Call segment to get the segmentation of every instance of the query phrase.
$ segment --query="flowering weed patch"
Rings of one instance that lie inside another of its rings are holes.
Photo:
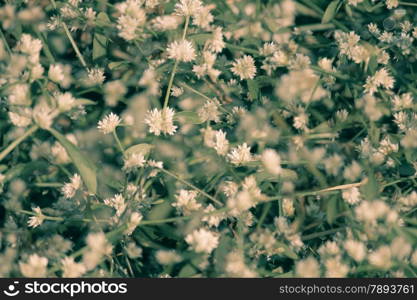
[[[334,277],[417,277],[417,47],[417,3],[392,0],[95,0],[5,0],[0,7],[0,276],[5,277]]]

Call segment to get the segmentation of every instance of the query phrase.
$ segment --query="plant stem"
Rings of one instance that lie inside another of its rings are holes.
[[[300,237],[304,241],[313,239],[324,236],[341,231],[345,229],[346,228],[340,227],[342,228],[338,228],[330,229],[325,231],[314,233]]]
[[[80,51],[69,30],[67,26],[63,21],[62,24],[62,25],[67,36],[77,56],[81,63],[84,68],[87,68],[87,65],[85,61],[83,56]],[[52,6],[53,4],[54,9],[58,9],[57,8],[55,1],[56,0],[51,0]]]
[[[367,179],[365,179],[360,182],[356,183],[340,185],[326,188],[315,191],[311,191],[299,192],[293,194],[292,196],[297,197],[301,197],[319,195],[325,193],[348,189],[361,186],[367,183]],[[285,196],[275,196],[277,197],[272,197],[267,199],[266,202],[271,201],[280,200]]]
[[[163,109],[167,108],[171,91],[176,72],[179,62],[179,60],[175,60],[175,61],[170,77],[167,88],[164,101],[163,108]],[[184,40],[186,36],[187,31],[189,24],[190,17],[188,16],[187,15],[185,25],[183,30],[182,39]]]
[[[12,53],[12,52],[4,35],[2,30],[1,29],[0,27],[0,35],[2,40],[3,40],[5,48],[6,48],[6,50],[9,54],[10,56]]]
[[[182,81],[179,85],[184,87],[185,88],[198,95],[209,101],[213,100],[212,99],[195,89],[183,82]]]
[[[28,129],[24,134],[15,140],[8,146],[2,151],[0,153],[0,161],[1,161],[12,151],[22,142],[28,137],[34,133],[39,127],[36,125],[34,125]]]
[[[49,47],[47,43],[45,38],[39,30],[35,29],[35,32],[37,36],[41,39],[43,43],[43,47],[42,49],[47,57],[51,64],[55,63],[55,59],[51,52]]]
[[[412,6],[417,7],[417,3],[403,2],[399,2],[399,5],[408,6]]]
[[[125,155],[124,148],[116,132],[116,130],[114,130],[113,133],[113,135],[121,152],[122,152],[123,156]]]
[[[62,23],[64,30],[73,48],[76,53],[77,56],[81,63],[84,68],[87,68],[87,65],[85,61],[83,56],[80,51],[69,30],[68,29],[67,25],[64,23]]]
[[[196,216],[194,215],[187,215],[189,216],[176,217],[163,219],[157,220],[149,220],[141,221],[139,225],[139,226],[148,225],[156,225],[166,223],[171,223],[179,221],[187,220],[191,219]],[[213,215],[218,214],[220,214],[228,211],[228,208],[222,208],[220,209],[199,215],[197,216],[201,217]]]
[[[202,190],[190,183],[176,175],[165,169],[162,169],[162,168],[158,170],[160,170],[164,173],[176,179],[186,185],[197,191],[203,195],[217,204],[221,206],[224,204],[212,196]]]

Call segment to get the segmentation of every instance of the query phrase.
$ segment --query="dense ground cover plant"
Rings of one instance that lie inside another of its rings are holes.
[[[416,73],[417,5],[413,2],[365,0],[204,0],[83,0],[5,0],[0,8],[0,262],[0,276],[53,277],[111,276],[116,277],[411,277],[417,276],[417,132]]]

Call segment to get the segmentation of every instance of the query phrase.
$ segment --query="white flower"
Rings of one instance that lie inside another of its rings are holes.
[[[8,89],[9,94],[8,98],[8,102],[12,105],[30,105],[31,101],[29,97],[29,85],[25,84],[21,83],[23,84],[16,84],[12,86]]]
[[[390,9],[398,7],[399,3],[399,1],[397,0],[386,0],[386,5],[388,9]]]
[[[79,263],[75,262],[73,257],[65,257],[65,258],[61,260],[62,267],[63,271],[63,273],[62,277],[67,278],[77,278],[82,276],[86,271],[86,267],[81,263]]]
[[[349,256],[353,258],[355,261],[359,262],[363,260],[365,258],[366,254],[366,248],[364,244],[362,242],[353,240],[347,240],[344,244],[344,246]]]
[[[319,277],[320,275],[320,267],[316,259],[312,257],[308,257],[307,259],[301,260],[296,263],[296,275],[300,277],[306,278],[310,278]]]
[[[178,255],[175,251],[169,250],[158,250],[155,255],[155,257],[159,264],[166,265],[174,264],[180,262],[181,262],[182,259],[180,255]]]
[[[64,93],[61,93],[56,96],[57,104],[58,104],[58,108],[61,112],[65,112],[70,110],[76,105],[76,101],[72,94],[68,92]]]
[[[49,79],[57,83],[60,83],[64,81],[65,77],[63,70],[62,65],[58,64],[54,65],[50,65],[49,69],[48,74]]]
[[[123,169],[126,170],[131,170],[139,167],[143,167],[144,166],[146,161],[144,157],[141,153],[134,153],[130,155],[129,155],[127,159],[124,160],[124,165]]]
[[[32,115],[33,119],[37,125],[43,129],[49,129],[51,126],[53,122],[55,115],[55,114],[46,104],[42,103],[37,105],[36,105],[33,110]]]
[[[203,228],[198,229],[194,231],[186,236],[185,240],[195,252],[201,252],[209,254],[216,248],[217,248],[219,240],[219,236],[218,233],[213,232]]]
[[[88,247],[89,247],[93,250],[104,255],[110,254],[112,250],[112,246],[107,239],[104,233],[100,232],[98,233],[91,233],[87,236],[86,240]]]
[[[140,32],[140,28],[144,23],[146,19],[146,17],[145,13],[142,14],[144,15],[139,18],[133,17],[128,15],[124,15],[120,16],[117,20],[117,28],[119,31],[119,36],[126,40],[126,41],[130,41],[133,40],[138,37],[138,32]]]
[[[162,161],[158,161],[150,160],[149,159],[148,164],[151,167],[158,168],[162,169],[163,167],[163,163]]]
[[[191,42],[187,40],[183,40],[179,41],[175,41],[168,45],[167,51],[168,57],[168,58],[173,59],[184,62],[189,62],[195,60],[196,56],[195,50]]]
[[[21,108],[14,112],[9,111],[8,115],[10,120],[12,124],[18,127],[26,127],[31,124],[32,120],[32,110],[29,108]]]
[[[82,186],[82,182],[81,178],[78,174],[74,174],[69,183],[65,183],[61,191],[63,193],[64,197],[69,199],[74,197],[76,193],[76,191],[80,189]]]
[[[251,56],[247,55],[246,55],[241,58],[237,59],[233,62],[231,70],[235,75],[239,76],[242,80],[245,79],[252,79],[255,77],[256,73],[256,67],[254,61],[254,60]]]
[[[359,189],[356,187],[352,187],[354,188],[347,189],[342,191],[342,196],[345,201],[351,205],[359,203],[361,199],[361,195]]]
[[[184,215],[188,215],[195,211],[199,210],[202,206],[201,204],[196,201],[196,196],[197,198],[198,193],[197,191],[193,191],[181,189],[177,195],[175,195],[176,201],[176,202],[172,204],[172,206],[177,208],[177,209],[181,210]]]
[[[48,259],[44,257],[39,256],[36,254],[34,254],[29,256],[28,262],[26,263],[19,262],[19,264],[20,270],[23,276],[31,278],[35,278],[46,277],[47,273],[47,269]]]
[[[92,68],[87,70],[87,75],[88,83],[91,85],[99,85],[103,83],[105,79],[104,73],[104,69],[100,68]]]
[[[28,224],[29,227],[31,227],[35,228],[41,225],[43,222],[45,218],[45,216],[43,215],[41,210],[40,207],[36,207],[32,209],[36,214],[36,215],[29,217]]]
[[[198,114],[200,118],[203,122],[209,121],[213,121],[217,123],[221,120],[220,119],[219,102],[216,100],[209,100],[198,110]]]
[[[41,40],[32,38],[32,36],[28,34],[22,34],[22,35],[19,42],[18,43],[16,48],[21,52],[28,55],[29,57],[29,61],[33,64],[37,64],[39,61],[39,55],[42,48],[42,44]]]
[[[342,263],[339,257],[332,257],[334,258],[330,258],[325,261],[326,273],[326,277],[331,278],[345,278],[349,271],[349,266],[345,264]]]
[[[214,148],[218,154],[223,156],[226,155],[229,149],[229,142],[226,137],[226,133],[221,130],[217,131],[216,130],[214,137]]]
[[[203,6],[194,14],[193,23],[195,25],[200,27],[204,29],[209,29],[210,27],[210,23],[212,23],[214,19],[213,14],[212,16],[211,11],[212,7],[208,6]]]
[[[98,124],[97,128],[104,134],[108,134],[113,132],[116,128],[116,127],[120,125],[121,121],[120,117],[113,113],[108,114],[103,120],[99,121]]]
[[[252,278],[257,277],[257,274],[253,271],[248,268],[245,263],[244,254],[240,251],[233,251],[229,253],[228,253],[226,257],[226,259],[225,270],[230,277],[237,278]]]
[[[87,236],[86,240],[88,248],[88,251],[83,254],[83,263],[87,270],[91,270],[95,268],[100,262],[103,256],[112,254],[112,245],[108,241],[104,233],[100,232],[98,233],[91,233]]]
[[[232,164],[239,165],[252,161],[253,159],[250,150],[252,149],[245,143],[242,144],[232,149],[230,153],[227,155],[229,159]]]
[[[202,221],[206,222],[208,225],[209,226],[214,227],[218,227],[219,223],[225,218],[225,214],[223,213],[217,213],[215,214],[207,215],[202,218]],[[204,209],[204,213],[210,213],[216,211],[216,208],[211,204],[210,204]]]
[[[391,257],[391,251],[389,246],[380,246],[379,248],[370,254],[369,253],[368,259],[370,264],[380,269],[382,269],[386,270],[390,268],[392,264]]]
[[[116,194],[114,197],[110,198],[104,199],[104,203],[109,206],[115,209],[116,211],[116,217],[120,217],[126,209],[127,205],[124,198],[122,194]]]
[[[376,92],[379,87],[382,87],[386,89],[392,89],[394,86],[395,80],[388,72],[386,68],[382,68],[375,73],[374,76],[368,76],[366,83],[364,86],[365,90],[365,92],[370,94],[371,95],[372,95]]]
[[[130,216],[129,220],[127,224],[127,228],[124,233],[125,234],[130,236],[137,227],[143,218],[143,216],[141,213],[137,212],[133,212]]]
[[[264,167],[268,172],[274,175],[278,175],[282,173],[281,163],[281,159],[277,152],[275,150],[271,149],[268,149],[264,150],[261,156],[261,160]]]
[[[113,80],[115,81],[108,82],[106,83],[104,88],[105,94],[105,100],[107,105],[110,106],[116,106],[119,99],[120,98],[127,92],[127,89],[124,83],[120,80]]]
[[[164,134],[173,135],[176,131],[177,127],[173,123],[173,119],[175,114],[174,110],[170,108],[166,108],[161,110],[155,109],[148,111],[145,117],[145,122],[149,127],[149,132],[154,134],[158,136],[162,133]]]
[[[179,97],[180,96],[184,93],[184,89],[182,87],[178,87],[174,86],[175,87],[172,87],[171,91],[171,95],[175,97]]]
[[[200,0],[180,0],[175,6],[175,12],[177,15],[184,16],[192,16],[199,12],[199,11],[202,7],[202,4]]]

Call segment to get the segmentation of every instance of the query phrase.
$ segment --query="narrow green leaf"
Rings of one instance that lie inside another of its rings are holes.
[[[196,112],[190,111],[183,111],[175,114],[175,119],[182,122],[190,124],[200,124],[205,122],[203,121],[202,121]]]
[[[93,45],[93,49],[92,53],[94,62],[96,60],[97,60],[106,56],[107,51],[108,37],[98,32],[94,33]],[[110,20],[109,19],[106,13],[100,12],[97,17],[97,19],[105,23]]]
[[[83,98],[78,98],[77,100],[77,104],[86,105],[97,105],[97,103],[96,102],[89,99]]]
[[[337,203],[338,205],[338,199],[335,197],[333,197],[329,199],[327,203],[326,212],[327,222],[331,225],[334,221],[338,212]]]
[[[339,6],[338,6],[340,1],[338,0],[334,0],[328,5],[324,13],[322,18],[321,23],[329,23],[335,16],[337,12]]]
[[[80,151],[77,147],[73,144],[64,136],[56,130],[51,128],[49,131],[60,143],[66,150],[72,161],[78,170],[84,182],[88,189],[91,194],[96,194],[97,190],[97,185],[96,166],[84,155]]]
[[[142,143],[143,144],[139,144],[132,146],[125,150],[125,154],[128,156],[133,154],[138,153],[142,154],[144,156],[148,155],[151,150],[154,146],[150,144]]]
[[[258,98],[259,90],[259,85],[257,81],[255,80],[248,80],[247,83],[248,84],[249,98],[252,100],[256,100]]]

